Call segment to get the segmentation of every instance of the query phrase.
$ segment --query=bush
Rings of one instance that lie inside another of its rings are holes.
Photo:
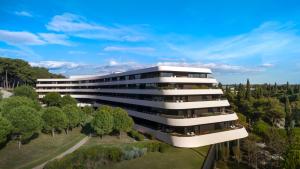
[[[127,150],[124,151],[123,155],[123,159],[125,160],[129,160],[143,156],[147,151],[147,148],[143,148],[133,147],[131,149]]]
[[[170,145],[165,143],[160,143],[159,150],[159,152],[163,153],[167,151],[170,147]]]
[[[150,133],[146,133],[145,136],[151,140],[154,140],[155,138],[154,134]]]
[[[270,126],[265,122],[261,120],[260,120],[256,122],[255,123],[253,127],[254,133],[260,136],[266,137],[268,133]]]
[[[138,141],[143,141],[144,139],[144,135],[140,134],[139,132],[135,130],[132,130],[128,132],[128,135]]]
[[[122,160],[123,153],[121,148],[117,147],[109,147],[97,146],[93,146],[88,148],[78,150],[68,155],[61,159],[52,161],[47,164],[44,168],[47,169],[55,169],[76,168],[88,168],[92,166],[94,168],[98,168],[102,165],[106,165],[110,162],[117,162]]]

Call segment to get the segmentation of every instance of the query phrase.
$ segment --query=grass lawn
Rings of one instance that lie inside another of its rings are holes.
[[[209,149],[209,145],[205,147],[195,148],[194,149],[180,148],[171,147],[168,151],[164,153],[156,152],[149,152],[143,156],[139,158],[131,160],[127,160],[107,165],[102,166],[101,169],[184,169],[200,169],[205,159],[207,153]],[[101,139],[98,137],[92,137],[88,142],[84,144],[81,148],[85,148],[96,145],[111,146],[123,146],[135,142],[135,140],[125,134],[120,139],[115,136],[105,136]]]
[[[91,146],[100,145],[106,144],[104,145],[118,145],[126,143],[130,143],[135,142],[135,140],[127,135],[128,134],[123,134],[120,139],[118,136],[114,136],[106,135],[102,137],[102,139],[99,137],[92,137],[81,147],[84,148]]]
[[[3,169],[27,168],[32,168],[60,154],[74,145],[86,136],[81,133],[79,128],[72,131],[67,135],[63,134],[57,134],[53,139],[51,135],[41,134],[40,133],[39,137],[33,140],[28,144],[22,145],[21,149],[19,149],[16,141],[10,141],[5,147],[0,150],[0,168]]]
[[[171,147],[168,151],[164,153],[156,152],[149,152],[143,156],[142,157],[131,160],[127,160],[116,163],[109,165],[105,165],[100,168],[103,169],[200,169],[205,159],[205,157],[208,151],[209,147],[207,146],[208,147],[194,148],[196,149],[179,148]]]

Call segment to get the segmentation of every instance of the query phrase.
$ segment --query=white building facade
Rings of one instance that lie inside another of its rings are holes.
[[[63,95],[69,94],[78,101],[80,105],[90,105],[96,107],[103,105],[107,105],[124,108],[135,122],[135,128],[141,132],[153,134],[158,139],[177,147],[196,147],[214,144],[243,138],[249,136],[244,127],[237,123],[238,118],[237,114],[227,109],[230,105],[228,101],[222,97],[223,93],[222,90],[216,87],[217,81],[211,77],[211,70],[204,68],[176,67],[170,66],[158,66],[148,68],[113,74],[102,76],[75,76],[63,79],[37,79],[36,91],[42,99],[46,93],[53,92],[57,92]]]

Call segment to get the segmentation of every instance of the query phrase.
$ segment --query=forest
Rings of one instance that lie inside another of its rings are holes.
[[[31,85],[31,86],[35,85],[36,79],[41,78],[60,78],[64,77],[63,75],[50,73],[48,69],[41,67],[33,67],[27,62],[23,60],[19,59],[15,59],[0,57],[0,87],[11,89],[17,86],[23,85]]]
[[[300,168],[300,88],[300,84],[294,84],[292,85],[288,83],[279,85],[277,84],[255,84],[251,85],[248,79],[246,84],[241,84],[225,85],[219,84],[219,87],[223,89],[225,96],[229,101],[233,110],[238,114],[240,123],[245,126],[250,135],[247,138],[242,140],[241,148],[240,152],[233,151],[233,164],[228,155],[222,155],[221,159],[231,165],[244,164],[250,168],[268,168],[279,169],[283,168],[290,169],[295,169]]]

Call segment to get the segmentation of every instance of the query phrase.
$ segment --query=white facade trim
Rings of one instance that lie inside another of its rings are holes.
[[[248,136],[248,134],[245,128],[240,128],[224,131],[213,133],[201,135],[189,136],[186,137],[182,136],[173,136],[167,133],[165,133],[155,130],[139,125],[134,124],[134,128],[143,133],[149,133],[153,134],[156,138],[160,140],[168,143],[176,147],[188,148],[199,147],[218,143],[235,140],[244,138]]]
[[[95,86],[114,85],[131,84],[150,83],[194,83],[200,83],[216,84],[217,82],[217,80],[212,78],[196,78],[178,77],[157,77],[157,78],[137,79],[131,80],[115,81],[109,82],[89,83],[68,84],[38,84],[35,86],[40,87],[57,87],[61,86],[62,87],[67,86],[65,87],[72,86]]]
[[[153,89],[38,89],[35,91],[40,92],[84,92],[92,92],[111,93],[115,93],[134,94],[139,94],[158,95],[204,95],[223,94],[223,91],[220,89],[167,89],[163,90]]]
[[[235,113],[220,115],[203,117],[189,118],[168,118],[158,115],[153,115],[145,113],[143,113],[131,110],[127,110],[128,114],[131,116],[132,116],[148,120],[157,122],[158,123],[165,124],[171,126],[193,126],[198,125],[215,123],[229,121],[237,120],[238,118],[236,114]]]

